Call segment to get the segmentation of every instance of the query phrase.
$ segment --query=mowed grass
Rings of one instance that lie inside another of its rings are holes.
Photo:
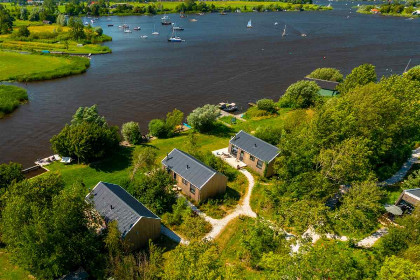
[[[15,81],[27,81],[44,80],[62,77],[85,72],[90,63],[88,59],[81,57],[61,57],[49,55],[23,54],[12,52],[4,52],[0,51],[0,69],[3,69],[0,73],[0,81],[6,81],[10,80]]]
[[[53,43],[34,41],[21,41],[11,40],[7,39],[0,43],[1,48],[6,49],[26,51],[34,52],[40,52],[46,50],[52,52],[60,52],[72,54],[103,54],[112,52],[109,47],[96,44],[86,44],[82,46],[78,45],[78,43],[70,40],[67,47],[64,42],[57,42]]]
[[[5,114],[8,114],[14,111],[19,105],[29,99],[26,90],[22,88],[16,86],[6,85],[0,85],[0,118],[4,117]]]
[[[0,279],[5,280],[15,280],[32,279],[36,279],[24,270],[12,264],[10,260],[10,254],[7,252],[2,248],[0,248]]]

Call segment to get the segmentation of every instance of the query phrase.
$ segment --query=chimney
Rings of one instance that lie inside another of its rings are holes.
[[[189,165],[187,164],[186,168],[189,169]]]
[[[111,209],[115,209],[114,208],[111,204],[110,207]]]
[[[255,142],[254,146],[257,147],[257,144]]]
[[[169,159],[169,154],[167,152],[166,161],[170,160]]]

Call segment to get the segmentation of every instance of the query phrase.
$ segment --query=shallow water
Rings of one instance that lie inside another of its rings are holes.
[[[113,54],[94,56],[91,61],[91,66],[85,74],[51,81],[29,83],[20,85],[28,89],[30,102],[22,106],[10,116],[0,121],[0,162],[17,161],[29,167],[37,159],[51,154],[49,139],[61,129],[79,106],[98,105],[100,114],[105,115],[109,123],[119,125],[128,121],[138,121],[145,131],[150,119],[164,116],[169,111],[177,108],[187,113],[196,107],[208,103],[218,103],[224,101],[235,102],[243,109],[247,108],[246,104],[264,97],[278,99],[289,85],[319,67],[336,67],[346,74],[353,68],[363,63],[374,63],[380,76],[394,73],[401,74],[411,57],[411,65],[420,64],[420,19],[410,20],[399,18],[363,15],[356,14],[350,7],[359,3],[332,2],[336,10],[323,12],[283,12],[230,14],[226,16],[211,14],[180,19],[178,15],[168,15],[186,30],[177,34],[187,41],[183,43],[167,43],[170,27],[160,25],[160,16],[148,17],[122,17],[102,18],[94,24],[103,27],[105,33],[113,37],[113,41],[106,44],[113,50]],[[132,28],[140,25],[142,30],[127,34],[117,28],[125,22]],[[253,29],[246,29],[246,23],[252,18]],[[286,23],[288,36],[280,36]],[[155,37],[151,35],[154,27],[161,34]],[[148,39],[140,39],[140,35],[148,35]],[[190,18],[196,18],[198,22],[189,22]],[[308,37],[300,37],[301,33],[306,33]],[[112,22],[115,27],[106,27]]]

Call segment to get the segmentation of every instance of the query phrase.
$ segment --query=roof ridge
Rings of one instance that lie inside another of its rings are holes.
[[[183,151],[176,148],[173,149],[176,150],[180,152],[182,153],[180,154],[182,154],[188,158],[189,158],[195,161],[199,164],[206,168],[215,173],[219,172],[218,171],[202,162],[191,155],[190,155],[187,153]]]
[[[241,132],[242,132],[254,138],[267,144],[277,149],[279,149],[278,147],[267,142],[253,135],[242,130],[240,130],[235,136],[239,134]]]
[[[132,198],[134,199],[144,207],[155,216],[158,218],[160,218],[150,210],[139,201],[127,191],[119,185],[111,183],[101,181],[97,184],[102,183],[112,192],[112,194],[115,196],[120,200],[129,208],[134,212],[138,214],[140,218],[137,221],[142,217],[146,217],[147,219],[147,216],[144,216],[139,213],[129,205],[115,193],[106,185],[108,184],[120,187],[123,190]]]

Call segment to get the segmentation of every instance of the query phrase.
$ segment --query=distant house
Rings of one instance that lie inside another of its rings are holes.
[[[104,218],[105,222],[116,221],[118,222],[118,228],[122,236],[130,245],[133,250],[140,248],[147,244],[150,238],[153,240],[160,236],[161,222],[159,217],[154,214],[142,204],[121,187],[117,185],[103,182],[99,182],[90,193],[86,196],[86,200],[92,203],[99,214]]]
[[[238,160],[244,162],[248,166],[261,175],[267,177],[271,176],[274,172],[273,167],[274,163],[274,159],[279,155],[279,149],[275,146],[270,144],[264,141],[241,130],[230,140],[228,150],[230,154],[234,156]]]
[[[417,189],[412,189],[404,190],[399,197],[396,202],[395,205],[400,206],[403,210],[407,210],[411,212],[414,208],[416,206],[420,206],[420,188],[415,188]]]
[[[43,22],[42,20],[43,24],[52,24],[52,22],[47,20],[43,20]]]
[[[380,10],[375,8],[370,10],[372,11],[371,12],[374,14],[379,14],[380,12]]]
[[[181,188],[182,192],[197,202],[203,201],[210,197],[226,192],[227,177],[188,154],[178,149],[173,149],[162,161],[163,167],[169,172],[176,182],[178,187]]]

